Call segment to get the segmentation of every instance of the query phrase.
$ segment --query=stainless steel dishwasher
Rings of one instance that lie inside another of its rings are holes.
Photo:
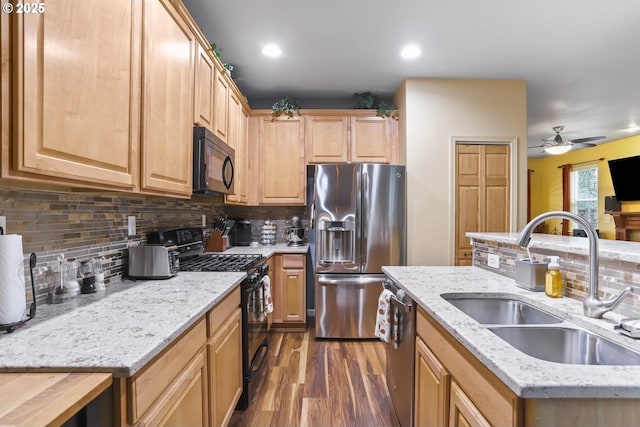
[[[390,322],[391,334],[389,342],[385,344],[386,350],[386,377],[388,389],[395,412],[402,427],[413,427],[414,411],[413,406],[414,396],[415,337],[416,310],[413,302],[391,279],[386,279],[383,286],[393,293],[390,304]]]

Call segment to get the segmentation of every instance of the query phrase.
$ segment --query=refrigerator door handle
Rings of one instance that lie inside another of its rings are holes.
[[[361,223],[362,236],[361,247],[361,269],[365,266],[367,262],[368,237],[366,224],[368,223],[368,218],[367,216],[368,210],[369,182],[369,174],[363,170],[362,175],[362,192],[361,196],[362,200]]]

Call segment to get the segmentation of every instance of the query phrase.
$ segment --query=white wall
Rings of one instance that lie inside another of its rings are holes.
[[[518,153],[516,177],[517,193],[516,209],[517,229],[522,227],[526,220],[526,177],[527,161],[526,82],[518,80],[445,79],[417,78],[406,80],[399,89],[395,99],[400,111],[400,159],[405,161],[407,168],[408,224],[408,265],[453,265],[455,218],[451,218],[450,207],[454,203],[453,192],[454,181],[452,137],[484,138],[518,138]]]

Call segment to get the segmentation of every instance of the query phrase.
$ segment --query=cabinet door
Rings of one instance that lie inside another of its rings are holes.
[[[291,322],[300,323],[306,321],[306,294],[305,259],[304,255],[283,254],[277,256],[276,262],[277,276],[277,285],[276,294],[274,297],[274,322],[279,323],[284,323]]]
[[[242,358],[241,309],[238,308],[219,329],[208,345],[209,367],[209,378],[211,425],[216,426],[223,426],[229,422],[243,389],[242,374]]]
[[[209,417],[207,411],[208,394],[207,387],[207,370],[205,354],[203,349],[193,359],[174,381],[170,384],[158,400],[151,408],[135,425],[142,426],[164,426],[168,427],[195,426],[209,426]]]
[[[82,182],[131,189],[136,188],[138,176],[140,93],[140,50],[141,6],[138,0],[111,2],[73,2],[61,0],[47,0],[45,14],[11,14],[13,27],[12,42],[13,57],[9,65],[13,66],[12,84],[14,99],[12,136],[16,154],[12,168],[17,171]],[[3,65],[3,85],[6,78]]]
[[[235,150],[234,167],[234,194],[225,196],[225,202],[238,204],[247,202],[247,175],[248,171],[247,152],[247,136],[248,116],[243,109],[243,106],[238,95],[234,91],[230,91],[228,107],[229,107],[228,132],[227,144]]]
[[[193,91],[195,52],[195,37],[183,17],[179,15],[169,0],[148,0],[144,2],[143,73],[143,97],[142,188],[151,192],[168,193],[189,196],[192,191],[193,113]]]
[[[391,148],[392,144],[391,131],[391,127],[389,124],[389,119],[381,117],[366,117],[352,116],[350,129],[351,135],[351,161],[357,162],[391,163]]]
[[[276,119],[263,117],[261,123],[259,142],[260,162],[259,202],[264,204],[305,205],[306,170],[304,154],[304,125],[303,118],[299,117]]]
[[[450,414],[449,427],[491,427],[491,426],[478,409],[458,385],[455,381],[451,381],[450,408]]]
[[[215,68],[214,63],[207,51],[202,45],[197,44],[197,58],[195,72],[195,88],[194,111],[194,124],[205,127],[212,131],[214,118],[213,105],[214,84],[215,76]]]
[[[307,158],[307,163],[346,163],[348,160],[348,137],[349,119],[345,116],[309,116],[305,118],[305,151]]]
[[[415,421],[414,423],[416,427],[429,426],[447,426],[450,380],[450,375],[438,360],[434,354],[430,351],[422,339],[416,337],[415,396]]]
[[[229,84],[227,80],[226,72],[216,67],[215,77],[214,98],[214,132],[222,141],[227,142],[228,134],[229,101]]]

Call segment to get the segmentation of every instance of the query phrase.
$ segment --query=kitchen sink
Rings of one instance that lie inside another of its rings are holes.
[[[551,362],[571,364],[594,365],[640,365],[640,354],[626,348],[598,335],[585,330],[565,327],[549,326],[545,327],[492,327],[488,329],[514,347],[527,355]]]
[[[442,294],[441,296],[450,303],[481,324],[492,325],[515,325],[548,324],[561,323],[562,319],[547,313],[525,302],[509,298],[484,297],[476,296],[465,296],[462,294]]]

